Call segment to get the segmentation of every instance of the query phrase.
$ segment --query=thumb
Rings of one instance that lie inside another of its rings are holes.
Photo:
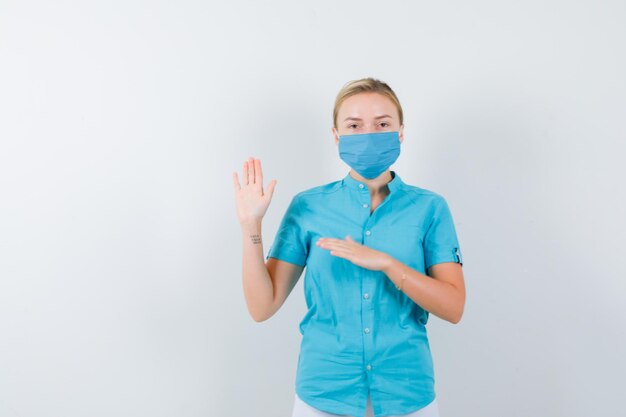
[[[268,184],[267,189],[268,198],[271,199],[273,195],[275,187],[277,183],[277,180],[274,179]]]

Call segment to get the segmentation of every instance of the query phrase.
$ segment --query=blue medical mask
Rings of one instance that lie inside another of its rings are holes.
[[[339,136],[339,143],[338,145],[340,158],[363,177],[367,179],[372,179],[377,177],[392,165],[397,159],[400,153],[399,131],[382,132],[346,135]]]

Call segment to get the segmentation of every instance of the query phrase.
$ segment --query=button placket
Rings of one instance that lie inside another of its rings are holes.
[[[363,183],[359,183],[359,187],[363,193],[367,192],[369,196],[369,194],[368,190],[365,189],[365,185]],[[367,208],[370,206],[369,202],[363,202],[362,205],[363,208]]]
[[[372,294],[369,280],[373,277],[366,273],[364,273],[362,283],[362,297],[361,302],[366,303],[361,310],[362,314],[361,320],[362,326],[364,349],[364,362],[365,368],[368,372],[372,370],[372,366],[370,362],[374,351],[373,346],[373,341],[371,323],[374,322],[374,308],[370,300]],[[368,189],[362,182],[358,186],[362,194],[361,205],[363,209],[368,209],[371,205],[371,196]],[[366,239],[372,235],[370,222],[372,218],[368,212],[365,219],[363,237],[362,243],[366,245]]]

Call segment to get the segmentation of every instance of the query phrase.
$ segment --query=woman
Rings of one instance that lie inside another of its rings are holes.
[[[459,323],[464,309],[465,293],[461,253],[451,213],[445,199],[435,192],[405,183],[390,167],[398,158],[403,137],[403,112],[396,95],[387,84],[371,77],[347,83],[336,97],[332,131],[341,159],[352,168],[343,179],[302,191],[292,198],[264,263],[260,224],[274,192],[276,180],[271,181],[264,192],[261,162],[251,157],[243,166],[243,186],[233,172],[238,215],[244,236],[243,259],[243,286],[248,309],[255,321],[267,320],[280,308],[296,284],[306,265],[304,291],[308,310],[299,326],[302,337],[299,356],[293,417],[318,416],[391,416],[434,417],[439,415],[435,396],[433,364],[425,326],[430,312],[452,323]]]

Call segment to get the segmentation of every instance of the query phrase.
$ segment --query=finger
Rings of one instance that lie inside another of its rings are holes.
[[[263,179],[262,175],[261,164],[259,159],[255,159],[254,161],[255,173],[255,183],[257,183],[262,186],[263,184]]]
[[[244,185],[248,185],[249,178],[249,174],[248,163],[246,160],[243,165],[243,168],[242,181],[244,181]]]
[[[350,246],[346,244],[341,241],[335,241],[333,242],[323,242],[320,244],[322,248],[326,249],[339,250],[350,250]]]
[[[271,199],[273,195],[275,187],[277,183],[277,180],[273,179],[268,185],[268,189],[266,194],[270,196],[268,197]]]
[[[328,240],[331,242],[342,247],[348,247],[350,246],[350,242],[346,240],[334,238],[331,239],[333,240]]]
[[[318,242],[323,243],[334,243],[343,241],[341,239],[333,238],[325,237],[327,238],[320,238],[318,241]]]
[[[233,172],[233,175],[232,175],[234,186],[237,191],[241,190],[241,187],[238,178],[237,172]]]
[[[352,247],[340,246],[335,246],[331,248],[333,251],[338,251],[344,253],[353,255],[356,253],[358,253]]]
[[[330,251],[330,254],[334,256],[350,260],[351,256],[347,253],[342,251],[341,251],[334,250]]]
[[[317,244],[322,247],[327,248],[335,248],[344,247],[344,248],[348,246],[345,241],[341,240],[342,239],[328,238],[324,238],[319,240],[318,240]]]
[[[255,176],[254,169],[254,162],[253,157],[249,157],[248,162],[248,183],[251,185],[255,184],[254,183],[254,174]]]

